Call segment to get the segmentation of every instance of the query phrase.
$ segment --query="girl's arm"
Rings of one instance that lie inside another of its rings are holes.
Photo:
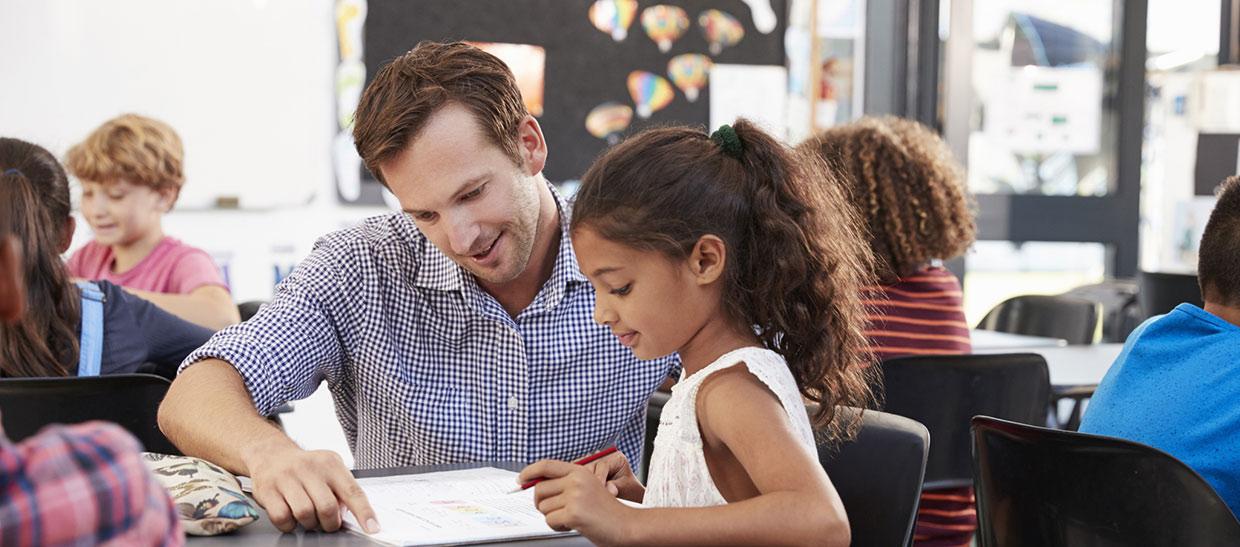
[[[126,291],[153,303],[162,309],[185,320],[213,330],[219,330],[227,326],[241,322],[239,312],[227,290],[222,287],[214,285],[206,285],[193,290],[187,294],[176,294],[160,293],[129,288],[125,288]]]
[[[598,478],[587,469],[560,462],[541,462],[526,470],[532,477],[540,474],[559,478],[541,483],[536,488],[536,503],[554,529],[576,529],[588,538],[601,544],[700,545],[735,544],[786,544],[849,545],[850,533],[843,505],[815,455],[802,446],[775,395],[740,366],[715,374],[700,387],[697,403],[699,424],[704,443],[713,446],[725,445],[739,461],[760,494],[744,501],[709,508],[635,509],[622,505],[609,495]]]

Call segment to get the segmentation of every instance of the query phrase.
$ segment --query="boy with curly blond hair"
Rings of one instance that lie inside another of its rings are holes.
[[[184,319],[215,330],[239,321],[238,312],[219,270],[206,252],[164,234],[160,219],[174,207],[184,182],[182,140],[169,125],[158,120],[134,114],[125,114],[106,122],[68,151],[66,163],[69,171],[80,181],[82,214],[94,233],[94,240],[73,254],[68,263],[70,274],[77,278],[110,281]]]

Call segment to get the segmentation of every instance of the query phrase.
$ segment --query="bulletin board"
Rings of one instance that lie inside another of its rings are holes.
[[[784,39],[788,12],[788,0],[678,0],[661,3],[684,11],[688,25],[681,36],[660,46],[643,27],[643,12],[659,3],[638,0],[626,33],[605,21],[601,27],[591,20],[592,0],[371,0],[366,3],[362,56],[368,82],[381,66],[424,40],[485,42],[536,45],[545,51],[543,113],[537,117],[547,140],[550,155],[544,173],[553,183],[579,178],[597,155],[609,145],[609,140],[592,135],[587,129],[587,115],[601,104],[612,102],[638,109],[627,82],[632,71],[646,71],[667,81],[673,95],[669,103],[644,118],[634,113],[626,129],[611,134],[611,141],[655,124],[682,123],[706,125],[709,119],[709,84],[692,94],[677,86],[669,74],[669,60],[683,54],[703,54],[716,64],[785,65]],[[709,41],[700,18],[711,9],[730,14],[742,28],[743,37],[733,44],[721,44],[718,33]],[[374,203],[380,190],[377,182],[363,170],[362,190],[343,202]],[[760,11],[756,24],[752,4]],[[612,16],[611,24],[624,17]]]

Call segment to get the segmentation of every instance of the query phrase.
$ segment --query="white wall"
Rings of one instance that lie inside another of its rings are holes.
[[[278,267],[285,271],[308,253],[316,237],[385,210],[340,206],[335,196],[331,149],[336,127],[334,71],[337,60],[332,0],[107,0],[0,0],[0,134],[37,142],[60,156],[106,119],[128,111],[165,119],[180,133],[185,144],[187,182],[176,209],[164,219],[165,232],[210,252],[228,273],[236,301],[270,298]],[[241,209],[216,209],[216,198],[232,196],[240,199]],[[80,219],[73,250],[90,240],[89,227]]]
[[[333,70],[335,41],[331,0],[107,0],[0,0],[0,134],[36,141],[60,155],[106,119],[128,111],[161,118],[176,128],[185,142],[187,182],[180,202],[183,209],[212,206],[218,196],[239,196],[243,208],[265,208],[307,203],[332,184],[330,146],[334,128]]]

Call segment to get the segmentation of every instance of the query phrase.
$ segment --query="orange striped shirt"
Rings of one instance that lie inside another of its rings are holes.
[[[866,331],[870,351],[880,359],[911,355],[971,354],[970,330],[963,314],[961,285],[952,273],[942,268],[928,267],[891,285],[864,287],[861,298],[872,311],[867,317],[869,324]],[[914,544],[919,547],[968,546],[976,528],[976,515],[972,488],[924,491],[918,513]]]
[[[866,335],[870,342],[869,349],[881,358],[909,355],[944,354],[962,354],[971,352],[969,328],[964,316],[960,283],[951,272],[939,267],[927,267],[891,285],[863,287],[862,302],[871,309]]]

